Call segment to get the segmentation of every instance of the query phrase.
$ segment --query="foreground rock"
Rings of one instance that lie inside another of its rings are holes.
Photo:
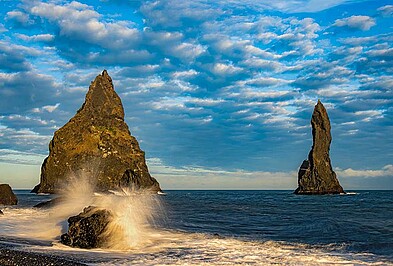
[[[109,223],[113,217],[112,213],[110,211],[91,206],[89,206],[83,210],[83,212],[76,216],[73,216],[68,219],[69,226],[68,233],[61,235],[61,242],[66,245],[73,247],[76,247],[88,249],[95,248],[104,247],[107,242],[106,237],[105,231]]]
[[[0,184],[0,205],[17,205],[18,201],[17,197],[16,196],[13,192],[11,188],[8,184]]]
[[[98,75],[91,84],[84,103],[73,118],[61,128],[55,132],[54,136],[49,145],[49,156],[45,159],[41,168],[41,182],[31,191],[37,193],[56,193],[67,185],[71,177],[77,178],[88,178],[89,183],[95,186],[97,191],[105,191],[122,187],[130,187],[138,189],[146,189],[156,192],[161,191],[159,184],[149,173],[145,160],[145,153],[141,150],[137,141],[130,133],[127,125],[124,120],[124,112],[121,100],[114,90],[111,78],[105,70],[102,75]]]
[[[318,100],[318,102],[314,109],[311,120],[313,140],[313,146],[308,156],[308,160],[303,161],[298,173],[298,187],[295,191],[295,194],[334,194],[345,193],[339,182],[332,168],[329,153],[332,139],[330,131],[331,129],[329,118],[326,110],[322,103]]]

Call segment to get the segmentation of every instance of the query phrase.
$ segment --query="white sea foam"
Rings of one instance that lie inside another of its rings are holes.
[[[137,207],[142,213],[145,208],[140,202],[135,204],[135,197],[124,196],[120,199],[112,197],[122,197],[113,195],[108,198],[101,199],[95,202],[104,201],[103,206],[112,206],[116,209],[125,211],[113,226],[116,231],[116,226],[125,228],[125,232],[117,236],[119,241],[113,241],[112,246],[105,249],[85,250],[77,249],[62,245],[59,241],[54,239],[60,235],[61,231],[55,224],[50,225],[49,221],[56,221],[51,218],[55,213],[41,210],[28,209],[8,208],[4,210],[5,215],[0,217],[0,236],[9,236],[9,242],[17,241],[10,237],[20,237],[24,239],[52,239],[43,245],[32,242],[19,241],[19,245],[13,248],[19,250],[39,252],[46,254],[53,254],[84,261],[91,265],[226,265],[234,265],[238,264],[249,265],[381,265],[393,265],[392,263],[382,261],[378,262],[371,254],[359,254],[331,252],[329,247],[312,247],[308,245],[295,244],[273,241],[258,242],[203,234],[178,232],[154,228],[148,221],[153,217],[151,212],[146,216],[138,216],[137,212],[133,214],[127,205],[131,202],[132,206]],[[39,235],[36,230],[28,230],[39,225],[43,232]],[[47,222],[43,222],[49,218]]]
[[[71,248],[55,241],[51,247],[32,245],[15,248],[18,249],[62,256],[69,258],[75,258],[90,265],[195,265],[317,265],[393,265],[386,261],[377,261],[369,254],[356,254],[331,252],[318,248],[313,248],[307,245],[270,241],[260,242],[248,241],[232,238],[225,238],[203,234],[197,234],[159,230],[151,234],[148,245],[139,245],[127,250],[100,249],[86,250]]]
[[[271,241],[252,241],[194,233],[189,233],[159,229],[155,224],[156,218],[163,213],[160,201],[160,196],[135,192],[131,190],[124,190],[109,194],[95,194],[90,184],[79,180],[76,184],[69,186],[69,190],[63,196],[67,198],[58,206],[50,210],[42,210],[15,207],[4,209],[4,215],[0,216],[0,240],[20,243],[13,248],[18,250],[31,251],[63,256],[85,262],[91,265],[232,265],[240,264],[251,265],[390,265],[388,261],[379,261],[371,254],[355,254],[343,251],[337,253],[337,248],[323,247],[312,247],[308,245]],[[108,229],[111,237],[106,249],[85,250],[63,246],[59,241],[59,236],[66,231],[67,227],[66,221],[68,217],[79,213],[89,204],[111,210],[115,217]]]

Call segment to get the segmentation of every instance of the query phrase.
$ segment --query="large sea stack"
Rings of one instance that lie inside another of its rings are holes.
[[[87,179],[90,184],[94,185],[96,191],[105,191],[122,187],[127,187],[137,189],[145,189],[155,192],[161,190],[158,182],[149,174],[145,159],[145,154],[140,148],[136,139],[131,135],[128,127],[124,120],[124,111],[121,100],[114,89],[111,78],[105,70],[97,76],[90,86],[83,104],[74,117],[62,127],[54,133],[54,136],[49,145],[49,155],[42,164],[40,184],[35,187],[32,192],[41,193],[56,193],[65,188],[71,179]]]
[[[318,102],[314,109],[311,120],[313,140],[313,146],[308,156],[308,160],[304,160],[298,172],[298,187],[295,191],[295,194],[334,194],[345,193],[339,182],[332,168],[329,154],[332,138],[330,133],[331,129],[329,118],[326,110],[322,103],[318,100]]]

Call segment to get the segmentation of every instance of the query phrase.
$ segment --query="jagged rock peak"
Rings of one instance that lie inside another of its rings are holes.
[[[330,150],[330,145],[332,140],[331,133],[331,126],[327,111],[319,99],[313,111],[311,122],[313,139],[313,146],[308,156],[308,160],[303,161],[298,172],[298,187],[295,191],[295,194],[334,194],[345,193],[339,182],[335,173],[332,168],[329,154]]]
[[[115,92],[111,77],[109,75],[105,69],[100,76],[99,74],[93,82],[92,82],[86,95],[85,103],[82,106],[78,113],[79,114],[98,117],[102,117],[106,118],[110,117],[119,119],[124,120],[124,111],[120,97]]]
[[[149,174],[145,159],[145,153],[141,150],[137,141],[130,133],[129,129],[124,120],[124,111],[120,97],[115,92],[111,78],[105,69],[90,85],[85,101],[74,117],[62,127],[54,133],[54,136],[49,145],[49,155],[42,164],[40,184],[34,188],[32,192],[43,193],[55,193],[67,187],[71,179],[86,179],[99,191],[105,191],[122,187],[128,187],[136,189],[147,189],[153,191],[161,191],[160,187],[157,181]]]

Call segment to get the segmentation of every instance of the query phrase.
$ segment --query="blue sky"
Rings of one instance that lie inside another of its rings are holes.
[[[48,144],[54,132],[71,118],[83,102],[90,82],[105,68],[112,77],[116,90],[122,99],[131,133],[136,136],[146,153],[150,170],[165,189],[234,189],[296,189],[298,167],[307,156],[311,146],[310,116],[318,98],[322,100],[331,118],[333,140],[331,148],[332,163],[345,189],[393,189],[393,6],[391,1],[300,0],[276,1],[235,0],[99,1],[0,1],[0,182],[9,183],[17,188],[30,188],[38,182],[41,163],[48,153]]]

